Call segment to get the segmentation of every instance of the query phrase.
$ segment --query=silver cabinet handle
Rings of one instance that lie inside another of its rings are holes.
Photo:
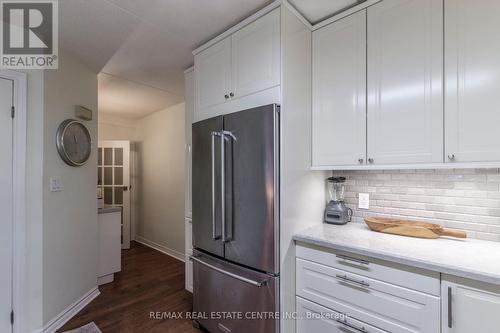
[[[448,305],[447,303],[448,309],[448,328],[452,328],[452,288],[450,287],[448,287]]]
[[[229,95],[227,94],[224,95],[225,99],[229,99]]]
[[[211,174],[212,180],[211,178],[212,204],[212,236],[213,240],[216,240],[220,238],[217,234],[216,231],[216,212],[215,214],[216,207],[215,198],[216,194],[215,177],[215,139],[216,135],[220,137],[222,135],[218,132],[213,131],[211,134]]]
[[[451,161],[455,160],[455,155],[453,154],[449,155],[448,154],[448,159]]]
[[[229,95],[230,97],[234,97],[234,93],[232,91]]]
[[[363,158],[359,158],[358,160],[359,164],[361,164],[365,161],[364,160]]]
[[[373,158],[369,158],[368,161],[370,163],[374,163],[374,159]]]
[[[360,327],[356,326],[352,324],[348,323],[346,319],[340,320],[342,319],[337,319],[336,321],[341,324],[345,326],[355,330],[359,332],[366,333],[368,333],[368,331],[364,326]]]
[[[365,265],[369,265],[370,263],[371,262],[361,259],[355,258],[340,254],[337,254],[336,257],[343,260],[356,262],[357,263]]]
[[[338,279],[349,284],[354,284],[362,287],[367,288],[371,285],[363,280],[358,280],[351,278],[346,275],[343,275],[337,274],[336,277]]]
[[[189,258],[194,261],[220,273],[231,277],[241,281],[252,285],[260,288],[261,287],[266,285],[268,283],[265,281],[255,281],[238,275],[227,271],[210,264],[205,262],[199,258],[194,256],[190,256]]]

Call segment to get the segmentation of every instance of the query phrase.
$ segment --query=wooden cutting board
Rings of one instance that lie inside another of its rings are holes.
[[[365,222],[371,230],[379,232],[414,237],[432,239],[442,236],[446,236],[460,238],[466,238],[466,232],[459,230],[446,229],[439,225],[431,223],[407,220],[402,220],[378,217],[365,217]]]

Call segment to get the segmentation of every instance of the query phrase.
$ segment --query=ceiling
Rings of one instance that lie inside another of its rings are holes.
[[[354,6],[366,1],[367,0],[288,0],[311,24],[315,24],[320,22],[327,18],[332,16]]]
[[[59,2],[59,30],[60,46],[77,57],[99,75],[99,112],[130,118],[139,118],[184,101],[184,80],[183,71],[193,64],[192,50],[273,1],[266,0],[65,0]]]

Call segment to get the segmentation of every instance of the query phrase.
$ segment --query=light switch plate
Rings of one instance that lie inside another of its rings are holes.
[[[362,209],[369,209],[369,193],[359,193],[359,208]]]
[[[51,177],[50,180],[50,191],[53,192],[61,192],[63,188],[62,187],[62,182],[60,177]]]

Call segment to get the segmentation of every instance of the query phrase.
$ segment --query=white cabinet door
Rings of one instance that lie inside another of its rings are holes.
[[[430,163],[443,161],[443,98],[442,89],[443,55],[443,2],[434,0],[385,0],[368,8],[368,155],[369,163],[383,164]]]
[[[278,8],[235,33],[232,37],[232,91],[234,98],[238,98],[270,88],[279,84],[280,80],[280,12]]]
[[[469,0],[445,0],[445,26],[446,102],[445,122],[446,126],[446,162],[492,161],[500,161],[500,133],[498,126],[500,115],[498,108],[500,104],[500,45],[497,41],[497,33],[500,29],[500,1],[491,0],[478,2]]]
[[[203,113],[209,108],[224,103],[228,100],[231,87],[231,37],[225,39],[196,55],[194,60],[195,64],[196,100],[196,109],[195,120],[203,119],[210,116]]]
[[[496,332],[500,331],[500,287],[462,279],[444,276],[442,283],[442,333]]]
[[[317,30],[313,34],[313,133],[313,166],[348,165],[365,164],[366,158],[366,12],[364,10]]]

